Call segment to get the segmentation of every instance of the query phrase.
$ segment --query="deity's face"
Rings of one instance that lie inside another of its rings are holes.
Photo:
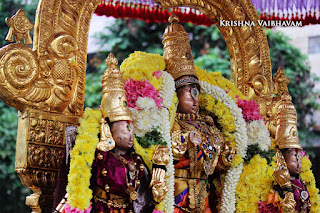
[[[299,175],[301,171],[301,158],[302,160],[301,150],[292,148],[288,150],[284,153],[284,155],[289,172],[291,177],[295,177]]]
[[[196,84],[193,84],[189,85],[183,86],[177,90],[177,95],[179,100],[178,107],[178,112],[183,113],[192,114],[197,112],[199,108],[199,90]]]
[[[128,151],[133,145],[134,137],[134,130],[132,122],[124,121],[117,121],[115,122],[114,122],[111,128],[111,130],[112,136],[115,141],[116,147],[120,150],[124,151]]]

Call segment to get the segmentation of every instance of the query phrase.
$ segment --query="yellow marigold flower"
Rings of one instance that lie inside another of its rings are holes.
[[[238,202],[236,206],[237,212],[247,212],[248,206],[247,202],[245,202],[241,201],[243,202]]]
[[[144,52],[137,51],[133,53],[130,56],[124,60],[120,67],[120,69],[123,74],[124,80],[126,80],[132,78],[137,81],[140,80],[149,80],[149,81],[157,90],[160,89],[161,82],[161,78],[155,80],[154,76],[153,78],[153,73],[159,70],[164,70],[165,68],[165,63],[164,59],[161,55],[157,54],[153,54]]]
[[[301,161],[302,165],[301,168],[301,172],[304,172],[310,169],[312,164],[310,160],[305,156],[302,158],[302,163]]]
[[[235,167],[242,163],[243,161],[242,157],[239,155],[235,155],[235,156],[232,162],[231,166],[234,167]]]

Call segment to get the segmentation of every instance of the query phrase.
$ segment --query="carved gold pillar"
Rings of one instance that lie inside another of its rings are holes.
[[[64,132],[65,127],[69,125],[78,125],[78,117],[76,116],[64,115],[55,113],[45,112],[38,110],[29,109],[22,113],[19,111],[19,116],[18,131],[16,147],[16,156],[15,169],[24,185],[32,189],[34,193],[26,198],[26,204],[30,206],[33,210],[33,212],[41,212],[40,208],[44,212],[51,212],[54,195],[55,183],[60,167],[65,149]]]

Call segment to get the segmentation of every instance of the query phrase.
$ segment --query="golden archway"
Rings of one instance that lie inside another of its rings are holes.
[[[76,125],[83,112],[88,33],[91,17],[101,0],[40,0],[38,6],[34,29],[33,49],[19,43],[10,44],[0,49],[0,97],[4,102],[20,111],[16,155],[16,170],[23,184],[35,192],[26,198],[26,203],[32,207],[34,212],[51,212],[54,189],[64,146],[64,128],[68,125]],[[271,76],[271,68],[268,44],[263,27],[257,25],[258,15],[250,0],[240,0],[236,1],[226,0],[158,0],[157,3],[166,9],[174,7],[185,6],[191,7],[199,10],[209,17],[219,28],[226,42],[230,54],[232,79],[236,86],[246,95],[256,100],[260,105],[262,113],[268,119],[267,115],[270,108],[273,88]],[[256,22],[255,26],[238,27],[234,26],[219,26],[220,20],[235,20]],[[25,26],[17,24],[12,26],[11,31],[17,39]],[[22,20],[26,20],[21,11],[15,15]],[[37,160],[46,155],[46,160]]]

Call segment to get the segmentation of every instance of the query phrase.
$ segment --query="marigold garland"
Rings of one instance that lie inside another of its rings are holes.
[[[313,213],[319,213],[320,211],[320,197],[319,190],[320,189],[316,188],[316,184],[314,175],[311,169],[312,164],[308,157],[306,156],[305,155],[302,159],[302,163],[300,176],[300,180],[304,181],[306,183],[307,189],[310,194],[311,209],[310,212]]]
[[[248,141],[247,134],[246,125],[244,120],[242,116],[242,111],[236,104],[232,98],[222,89],[209,83],[204,81],[200,81],[201,88],[201,92],[209,95],[213,97],[228,109],[229,109],[231,114],[234,118],[234,124],[236,127],[234,133],[235,142],[233,145],[236,150],[238,155],[245,157],[246,155],[247,139]],[[229,168],[226,175],[223,185],[221,200],[221,206],[219,207],[220,211],[225,212],[234,212],[235,210],[236,199],[235,197],[236,191],[236,187],[240,178],[241,173],[243,168],[243,164],[242,162],[234,167]],[[221,116],[223,117],[223,113]]]
[[[98,134],[100,130],[100,126],[99,121],[102,115],[100,110],[93,110],[87,107],[84,112],[83,116],[80,120],[80,125],[77,129],[78,134],[76,138],[75,145],[72,150],[70,155],[71,157],[70,165],[70,169],[68,177],[68,182],[67,191],[69,195],[68,198],[68,203],[72,208],[76,208],[80,210],[84,210],[89,209],[90,205],[90,201],[92,198],[92,191],[89,187],[90,185],[91,171],[91,167],[94,159],[96,147],[99,141]]]
[[[266,198],[273,185],[273,177],[272,177],[274,170],[275,161],[273,160],[271,164],[267,164],[267,160],[259,155],[255,155],[250,161],[249,164],[245,164],[238,184],[236,190],[236,197],[237,201],[236,210],[237,213],[254,212],[258,212],[258,200],[266,200]]]
[[[247,97],[243,95],[241,91],[235,87],[235,86],[231,81],[227,79],[222,76],[221,72],[207,72],[207,71],[202,69],[197,66],[195,66],[196,72],[198,76],[199,79],[206,82],[219,87],[220,88],[226,91],[230,97],[234,99],[236,103],[236,96],[244,100],[247,100]]]

